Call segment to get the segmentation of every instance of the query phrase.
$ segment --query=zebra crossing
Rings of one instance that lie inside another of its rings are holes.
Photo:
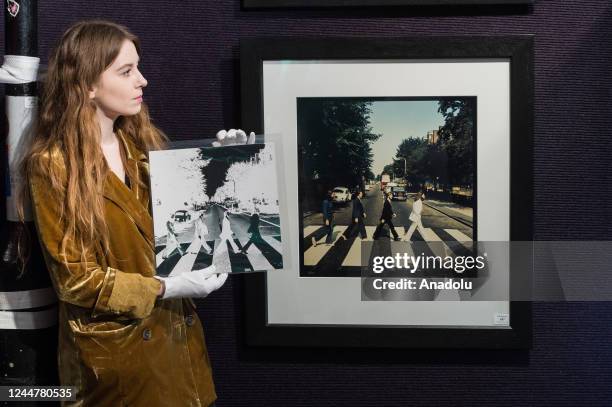
[[[221,268],[230,267],[233,272],[281,269],[283,266],[281,237],[268,235],[250,245],[244,255],[241,251],[248,241],[248,237],[234,238],[232,242],[226,241],[220,248],[221,240],[207,240],[206,242],[211,251],[204,248],[198,239],[179,244],[183,255],[177,250],[166,254],[166,247],[163,243],[156,247],[156,262],[158,275],[171,276],[190,271],[205,268],[213,264]],[[320,225],[309,225],[303,229],[302,256],[302,271],[305,275],[328,276],[360,276],[362,263],[362,242],[373,242],[374,226],[365,226],[367,237],[363,240],[358,236],[345,240],[339,239],[341,234],[346,232],[347,226],[334,225],[332,245],[325,244],[324,228]],[[426,247],[426,254],[444,257],[450,255],[459,255],[467,253],[471,250],[472,239],[458,229],[424,228],[424,236],[421,236],[418,230],[414,232],[412,240],[423,243],[419,247]],[[410,245],[402,244],[401,251],[413,255]],[[396,231],[400,237],[404,235],[406,228],[402,226],[396,226]],[[401,243],[390,241],[391,248],[398,248]],[[318,244],[311,245],[313,236]]]
[[[367,236],[364,240],[358,236],[345,240],[339,238],[346,230],[348,226],[334,225],[332,244],[325,244],[324,226],[318,225],[304,226],[302,247],[303,261],[302,271],[307,275],[326,276],[360,276],[362,264],[362,242],[373,242],[373,236],[376,226],[365,226]],[[441,256],[441,257],[467,254],[472,248],[472,239],[458,229],[431,228],[424,228],[424,237],[416,229],[411,240],[421,242],[418,247],[424,249],[427,255]],[[391,241],[389,254],[393,255],[394,248],[402,253],[406,252],[410,255],[415,255],[409,245]],[[395,229],[401,239],[407,229],[402,226],[396,226]],[[311,244],[314,238],[316,245]]]
[[[180,254],[178,248],[168,254],[164,243],[155,247],[156,257],[157,274],[161,276],[173,276],[181,273],[208,267],[213,264],[220,269],[230,268],[232,272],[258,271],[265,270],[281,269],[283,265],[281,236],[262,236],[261,240],[254,241],[247,249],[245,255],[241,251],[248,241],[249,237],[236,238],[231,241],[223,241],[219,239],[205,241],[212,251],[205,249],[198,239],[185,243],[178,244],[184,255]]]

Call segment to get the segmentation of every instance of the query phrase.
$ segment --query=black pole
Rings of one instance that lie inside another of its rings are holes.
[[[27,84],[5,84],[6,134],[8,150],[4,162],[5,182],[7,218],[0,236],[0,356],[1,360],[0,385],[57,385],[57,303],[44,262],[33,223],[27,213],[25,224],[20,223],[16,217],[15,199],[19,182],[13,162],[24,142],[31,126],[22,127],[24,122],[33,121],[36,116],[38,102],[36,81]],[[5,56],[12,55],[38,57],[37,18],[37,0],[3,0],[5,15]],[[25,234],[29,236],[30,259],[23,270],[17,260],[17,241]]]

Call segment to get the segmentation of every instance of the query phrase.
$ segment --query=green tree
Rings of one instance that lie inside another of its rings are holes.
[[[427,178],[427,174],[425,166],[427,149],[427,141],[420,138],[409,137],[411,138],[404,139],[397,148],[396,153],[397,160],[394,161],[393,166],[397,174],[402,174],[403,178],[413,184],[422,184]]]
[[[475,104],[475,98],[464,98],[460,99],[441,99],[439,102],[438,112],[442,114],[446,123],[440,127],[439,132],[441,150],[446,154],[448,162],[448,182],[452,185],[468,185],[473,187],[474,169],[474,152]]]
[[[319,180],[328,188],[339,185],[345,185],[351,187],[362,184],[365,179],[373,178],[372,168],[373,156],[371,144],[378,139],[381,135],[373,133],[370,125],[371,103],[357,100],[339,99],[300,98],[298,102],[298,136],[300,143],[303,172],[305,180]]]

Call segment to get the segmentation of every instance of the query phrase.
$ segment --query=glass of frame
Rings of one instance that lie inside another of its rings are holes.
[[[378,213],[382,207],[373,197],[385,190],[383,183],[396,181],[395,166],[401,175],[400,188],[408,192],[412,206],[415,182],[435,199],[443,194],[440,179],[408,177],[408,162],[400,156],[401,136],[395,140],[391,130],[383,131],[412,116],[411,123],[422,123],[422,139],[410,137],[426,146],[436,144],[438,137],[444,138],[444,113],[452,104],[470,112],[466,116],[472,124],[469,143],[461,176],[439,174],[445,180],[461,178],[473,201],[470,213],[455,217],[457,227],[433,225],[440,219],[432,217],[415,234],[422,240],[466,239],[490,242],[532,241],[533,38],[529,36],[487,37],[364,39],[249,39],[241,44],[242,115],[244,127],[260,132],[282,134],[285,163],[284,179],[289,211],[282,238],[293,249],[281,277],[272,273],[244,276],[245,326],[247,344],[257,346],[336,346],[428,348],[528,348],[531,342],[531,303],[511,300],[521,287],[516,283],[520,264],[511,254],[500,275],[510,294],[503,300],[460,301],[459,297],[436,301],[362,301],[361,278],[351,273],[349,254],[359,245],[354,240],[344,247],[323,247],[321,256],[311,249],[313,227],[308,230],[308,217],[317,211],[315,202],[311,211],[305,198],[325,175],[324,165],[309,157],[304,146],[322,141],[320,134],[309,129],[305,116],[328,115],[343,108],[358,109],[368,121],[366,128],[384,141],[359,154],[370,156],[370,176],[362,172],[357,181],[345,174],[325,184],[325,189],[343,180],[339,188],[334,200],[342,200],[342,194],[367,189],[364,201],[365,212]],[[326,253],[340,253],[331,266],[317,268]],[[348,208],[338,207],[338,226],[348,226]],[[398,220],[400,232],[405,232],[409,223]],[[371,226],[360,238],[365,241],[374,231]],[[401,201],[392,207],[401,215]],[[391,173],[391,179],[384,179],[383,173]],[[379,150],[385,150],[381,160]]]

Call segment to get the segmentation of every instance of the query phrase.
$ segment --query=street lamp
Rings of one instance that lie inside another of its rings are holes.
[[[407,168],[407,161],[405,157],[401,157],[399,158],[395,158],[394,161],[403,160],[404,162],[404,174],[403,172],[404,179],[406,178]]]

